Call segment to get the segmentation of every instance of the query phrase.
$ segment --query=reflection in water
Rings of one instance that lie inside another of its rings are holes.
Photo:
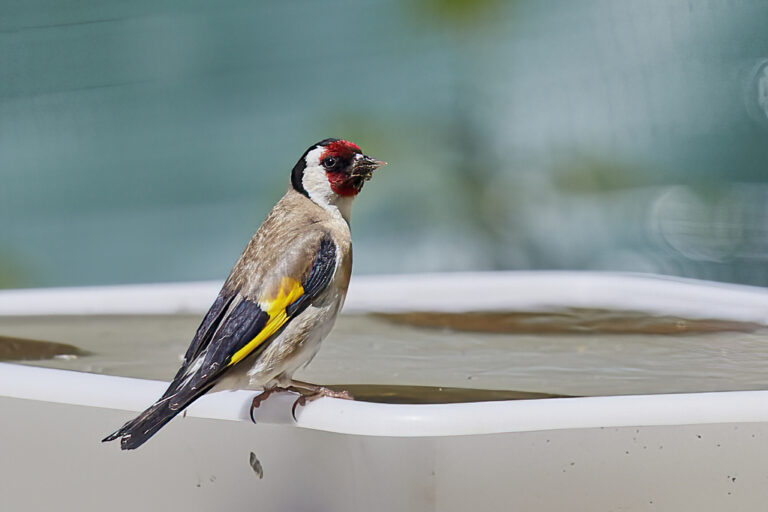
[[[548,398],[564,398],[568,395],[560,395],[520,391],[428,386],[414,386],[371,384],[334,384],[327,387],[339,391],[348,391],[355,400],[381,403],[412,404],[461,403],[470,402],[541,399]]]
[[[394,322],[419,327],[449,329],[468,332],[534,334],[609,334],[685,334],[715,332],[753,332],[765,327],[755,323],[719,320],[715,319],[688,319],[666,316],[651,316],[645,313],[594,309],[571,308],[553,312],[467,312],[459,313],[437,312],[377,313],[373,316]]]
[[[71,344],[34,340],[0,335],[0,361],[21,361],[42,360],[54,358],[71,359],[90,354]]]
[[[431,328],[417,327],[369,315],[342,315],[312,364],[296,373],[296,379],[317,383],[347,385],[368,399],[383,397],[390,401],[441,400],[501,396],[520,397],[519,392],[570,396],[768,389],[768,328],[714,321],[685,321],[690,328],[683,334],[658,334],[657,325],[672,325],[672,319],[644,319],[640,316],[606,313],[596,322],[595,312],[573,310],[564,313],[529,314],[515,318],[511,328],[503,318],[504,332],[471,332],[454,330],[444,323],[445,318],[430,318]],[[199,315],[61,317],[0,317],[0,333],[9,336],[43,339],[71,343],[92,354],[72,360],[51,359],[30,364],[108,374],[167,380],[172,377],[200,319]],[[562,322],[563,331],[531,332],[530,325]],[[630,331],[612,328],[622,316],[633,326]]]

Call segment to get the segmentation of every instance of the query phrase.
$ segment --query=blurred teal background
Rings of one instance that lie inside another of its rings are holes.
[[[356,204],[352,223],[357,274],[498,269],[574,269],[640,271],[768,286],[768,3],[764,1],[462,1],[192,1],[0,0],[0,288],[223,279],[251,234],[287,186],[290,169],[308,145],[329,136],[353,139],[369,154],[391,162],[366,188]]]

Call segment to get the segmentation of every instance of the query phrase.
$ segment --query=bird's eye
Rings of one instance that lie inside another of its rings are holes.
[[[336,158],[332,157],[327,157],[322,161],[322,165],[327,169],[331,169],[335,166],[337,162]]]

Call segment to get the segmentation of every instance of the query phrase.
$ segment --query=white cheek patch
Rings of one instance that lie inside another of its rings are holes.
[[[331,188],[330,184],[325,171],[321,166],[317,165],[308,166],[304,169],[302,183],[307,193],[312,200],[323,206],[327,206],[333,203],[336,195]]]

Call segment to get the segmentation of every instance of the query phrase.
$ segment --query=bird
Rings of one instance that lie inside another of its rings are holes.
[[[300,393],[295,405],[323,396],[351,398],[348,393],[294,380],[293,373],[310,362],[331,329],[345,300],[352,269],[352,247],[349,223],[352,203],[374,171],[387,163],[365,155],[358,145],[343,139],[327,138],[309,147],[293,167],[287,192],[275,205],[249,242],[228,276],[212,305],[201,321],[174,378],[162,396],[142,413],[102,440],[106,442],[119,439],[122,450],[137,449],[195,400],[211,390],[244,388],[263,390],[254,400],[250,412],[272,393],[285,390]]]

